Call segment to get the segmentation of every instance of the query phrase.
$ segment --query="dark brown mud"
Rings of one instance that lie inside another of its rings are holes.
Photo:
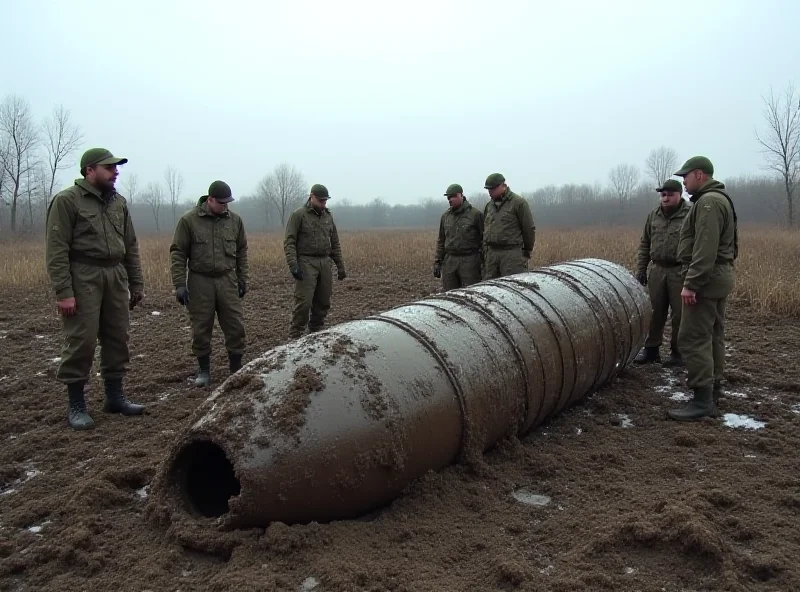
[[[539,427],[522,440],[505,441],[472,466],[459,465],[423,477],[385,509],[358,520],[223,532],[211,518],[200,526],[183,520],[164,525],[143,516],[156,467],[209,394],[191,385],[194,369],[184,315],[169,294],[152,296],[133,314],[131,375],[126,387],[131,398],[149,405],[147,416],[130,418],[102,414],[100,383],[92,381],[88,400],[98,428],[88,433],[71,432],[65,425],[65,395],[53,379],[60,338],[52,305],[24,294],[5,293],[2,301],[16,303],[14,315],[2,313],[0,328],[14,337],[0,339],[0,439],[0,590],[302,590],[330,591],[615,590],[679,591],[684,590],[800,590],[800,429],[800,368],[795,359],[800,346],[800,325],[784,318],[756,316],[734,303],[729,318],[728,392],[720,411],[750,416],[766,424],[762,429],[729,428],[722,418],[684,425],[668,421],[664,415],[686,392],[684,374],[652,366],[625,370],[610,386]],[[437,288],[436,280],[420,277],[352,278],[335,286],[331,323],[359,318],[426,295]],[[288,279],[255,284],[245,300],[251,356],[287,341],[292,289]],[[212,377],[217,386],[228,374],[219,330],[215,332]],[[520,503],[511,494],[521,488],[550,499],[543,505]],[[346,297],[357,287],[359,299]]]

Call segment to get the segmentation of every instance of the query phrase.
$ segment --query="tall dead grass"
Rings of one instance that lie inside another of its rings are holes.
[[[735,299],[748,304],[757,311],[800,318],[800,233],[774,229],[749,228],[742,230]],[[413,275],[430,272],[436,236],[436,230],[342,231],[341,236],[348,273],[355,277],[379,276],[388,274]],[[576,230],[543,229],[538,232],[532,265],[544,265],[585,257],[597,257],[620,263],[633,270],[639,235],[639,230],[593,228]],[[0,244],[0,288],[25,289],[50,298],[48,281],[44,265],[44,249],[41,240]],[[142,237],[141,253],[148,292],[171,290],[169,267],[169,237]],[[287,274],[281,236],[277,234],[251,234],[249,238],[251,267],[253,275]]]

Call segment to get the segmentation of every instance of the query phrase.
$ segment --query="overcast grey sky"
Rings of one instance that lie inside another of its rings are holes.
[[[333,197],[363,202],[379,196],[394,204],[442,194],[448,183],[460,182],[468,193],[479,191],[488,172],[503,171],[512,188],[522,192],[550,183],[607,181],[609,168],[626,161],[642,167],[649,149],[664,144],[674,147],[682,159],[700,152],[713,159],[720,177],[759,172],[762,161],[753,133],[761,122],[762,94],[800,80],[800,3],[795,0],[675,0],[664,2],[633,0],[535,2],[531,0],[369,2],[365,0],[226,1],[150,0],[123,3],[47,0],[0,0],[3,24],[0,96],[13,91],[27,97],[39,117],[63,103],[83,129],[87,146],[104,146],[130,159],[121,175],[137,172],[142,182],[162,180],[165,166],[172,165],[184,172],[186,197],[200,196],[216,177],[228,181],[238,196],[252,192],[260,179],[282,160],[299,167],[308,183],[326,183]]]

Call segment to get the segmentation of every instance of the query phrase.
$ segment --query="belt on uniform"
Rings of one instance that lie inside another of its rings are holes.
[[[123,259],[119,258],[107,259],[97,258],[78,253],[69,253],[69,261],[91,266],[102,267],[114,267],[124,262]]]
[[[329,253],[316,254],[302,253],[298,253],[298,257],[322,258],[326,257],[330,257]]]
[[[459,256],[465,256],[477,254],[480,251],[476,250],[471,250],[463,251],[465,250],[461,250],[459,251],[446,251],[447,256],[448,255]]]
[[[487,246],[492,249],[501,250],[522,249],[522,245],[515,245],[499,244],[487,243]]]
[[[190,267],[190,272],[196,274],[204,276],[217,278],[218,277],[222,277],[236,271],[232,269],[219,271],[214,271],[204,272],[193,270]]]
[[[671,268],[680,266],[682,264],[679,262],[674,262],[658,261],[654,261],[654,264],[660,266],[660,267]]]

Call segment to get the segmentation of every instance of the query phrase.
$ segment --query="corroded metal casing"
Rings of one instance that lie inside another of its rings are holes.
[[[254,360],[220,386],[199,409],[187,431],[170,452],[154,484],[178,511],[219,518],[230,527],[263,526],[273,521],[289,523],[353,518],[393,500],[415,479],[471,455],[480,454],[508,435],[521,435],[580,398],[598,389],[631,362],[646,338],[652,310],[646,293],[625,268],[604,260],[584,259],[547,267],[446,292],[357,321],[344,323],[273,349]]]

